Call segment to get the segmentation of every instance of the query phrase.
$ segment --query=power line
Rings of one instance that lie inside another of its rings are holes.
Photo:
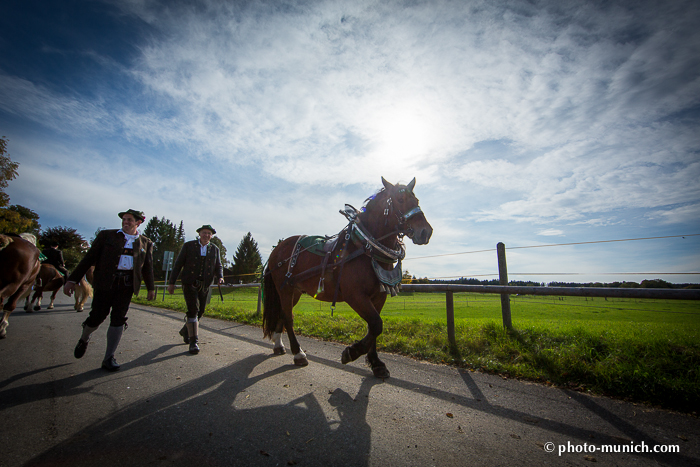
[[[583,242],[562,243],[556,244],[535,245],[514,247],[507,247],[507,250],[519,249],[536,248],[577,245],[592,244],[617,242],[636,241],[644,240],[689,237],[700,236],[700,234],[692,234],[688,235],[683,235],[661,236],[654,237],[632,238],[626,239],[606,240]],[[415,257],[405,258],[403,262],[410,260],[460,255],[496,251],[494,247],[493,249],[478,250],[462,252],[434,255]]]
[[[508,272],[509,280],[514,276],[563,276],[586,275],[644,275],[648,276],[669,275],[700,275],[700,272],[620,272],[616,273],[612,272],[604,273],[591,272],[581,273],[516,273]],[[429,280],[450,279],[485,277],[497,277],[500,275],[496,273],[494,274],[488,274],[449,276],[443,276],[428,278]],[[418,280],[419,278],[414,279]]]

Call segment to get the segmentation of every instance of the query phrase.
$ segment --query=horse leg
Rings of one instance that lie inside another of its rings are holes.
[[[291,350],[294,356],[294,364],[297,366],[307,366],[308,362],[307,355],[300,346],[294,332],[293,327],[293,319],[290,319],[286,324],[288,336],[290,343]]]
[[[52,293],[50,299],[50,303],[47,309],[52,310],[50,309],[54,309],[54,303],[56,295],[57,295],[58,289]]]
[[[4,312],[2,319],[0,322],[0,339],[6,338],[6,330],[9,325],[9,317],[16,307],[18,299],[31,288],[31,283],[27,283],[19,287],[17,291],[6,300],[3,308]],[[1,306],[3,301],[0,296],[0,304]]]
[[[41,309],[41,302],[43,297],[43,293],[41,291],[37,291],[34,295],[34,299],[36,299],[36,304],[33,309],[35,310],[33,311],[37,311]]]
[[[295,366],[308,366],[308,361],[307,356],[299,344],[294,332],[293,323],[293,308],[299,300],[301,296],[300,292],[295,290],[290,294],[280,294],[280,297],[282,305],[282,310],[284,317],[284,326],[286,327],[294,362]]]
[[[367,354],[367,358],[375,376],[382,378],[389,377],[389,373],[384,363],[379,360],[376,350],[376,340],[383,330],[383,322],[375,305],[367,296],[358,300],[351,298],[345,301],[367,322],[367,334],[359,341],[347,347],[343,352],[341,356],[341,363],[346,364],[357,359],[361,356]]]
[[[0,322],[0,339],[2,339],[6,337],[6,328],[7,328],[9,324],[8,319],[9,321],[9,317],[12,312],[6,310],[3,315],[2,321],[1,319]]]
[[[376,337],[371,343],[366,356],[366,360],[372,370],[375,377],[384,379],[390,377],[390,373],[385,364],[379,358],[376,346]],[[380,293],[373,301],[374,306],[380,314],[386,300],[386,293]]]
[[[84,304],[87,298],[87,294],[84,294],[81,290],[80,292],[76,290],[74,309],[78,312],[82,312],[84,309]]]
[[[286,352],[284,344],[282,340],[282,334],[284,327],[284,319],[279,319],[274,333],[271,338],[274,343],[273,352],[276,355],[284,355]]]

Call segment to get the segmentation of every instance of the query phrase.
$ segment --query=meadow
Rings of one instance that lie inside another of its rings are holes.
[[[378,351],[403,354],[414,358],[548,384],[693,413],[700,405],[700,303],[696,301],[568,297],[511,296],[513,330],[507,331],[502,326],[499,294],[454,293],[456,346],[451,346],[447,340],[445,297],[443,293],[408,293],[388,299],[382,312],[384,331],[378,340]],[[330,303],[319,302],[304,295],[295,309],[295,331],[302,335],[349,344],[365,336],[366,325],[346,304],[339,303],[331,316]],[[206,316],[260,326],[263,318],[257,314],[257,289],[226,289],[223,303],[215,287]],[[184,301],[180,293],[163,297],[161,288],[157,300],[148,304],[185,312]],[[134,300],[146,304],[142,297]]]

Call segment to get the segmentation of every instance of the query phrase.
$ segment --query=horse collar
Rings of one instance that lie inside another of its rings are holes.
[[[405,250],[402,244],[398,250],[391,249],[381,244],[370,234],[364,231],[358,222],[351,222],[351,234],[353,241],[359,246],[367,250],[368,254],[377,260],[383,262],[388,262],[392,263],[398,260],[402,260],[405,256]]]

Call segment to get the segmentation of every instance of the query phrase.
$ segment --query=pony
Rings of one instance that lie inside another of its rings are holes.
[[[93,290],[92,286],[93,280],[94,266],[91,266],[88,270],[85,276],[77,285],[75,292],[75,302],[74,309],[78,312],[84,311],[84,305],[88,298],[93,298]]]
[[[41,265],[39,258],[41,253],[31,241],[26,240],[20,236],[0,235],[0,303],[3,307],[4,314],[0,322],[0,339],[5,338],[9,317],[16,307],[19,297],[29,290],[39,272]]]
[[[50,303],[47,309],[50,310],[54,309],[54,300],[59,290],[61,290],[64,284],[64,279],[60,272],[52,265],[45,263],[41,265],[40,271],[35,280],[33,297],[30,293],[26,293],[26,300],[24,308],[25,312],[32,312],[31,304],[36,303],[32,310],[37,311],[41,309],[41,302],[43,298],[43,292],[52,292],[50,298]],[[77,285],[76,290],[74,310],[81,313],[84,309],[84,304],[93,294],[91,285],[83,278]]]
[[[338,235],[328,238],[299,235],[284,239],[274,248],[263,271],[262,281],[263,299],[263,335],[274,342],[273,351],[276,356],[286,353],[281,337],[286,328],[295,366],[308,366],[308,360],[295,335],[293,323],[293,309],[303,293],[325,302],[332,302],[331,311],[337,302],[345,302],[367,322],[367,333],[361,340],[345,348],[341,356],[341,363],[346,364],[364,355],[375,376],[382,379],[390,377],[390,372],[379,358],[376,347],[376,339],[383,331],[383,323],[380,314],[389,293],[393,296],[398,292],[402,278],[401,265],[405,250],[402,240],[405,235],[418,245],[428,244],[433,231],[425,216],[413,191],[416,182],[415,178],[407,185],[393,185],[382,177],[383,188],[368,199],[360,212],[348,204],[342,212],[350,222]]]

